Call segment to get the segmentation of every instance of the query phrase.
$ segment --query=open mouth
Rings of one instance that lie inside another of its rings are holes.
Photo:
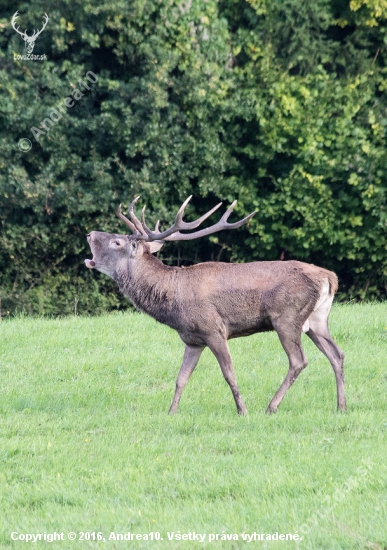
[[[85,262],[86,267],[90,269],[94,268],[95,266],[96,265],[94,260],[86,259]]]

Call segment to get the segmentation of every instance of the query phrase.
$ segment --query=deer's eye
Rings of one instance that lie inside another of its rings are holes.
[[[118,238],[117,240],[113,240],[110,242],[110,246],[114,248],[122,248],[123,244],[122,243]]]

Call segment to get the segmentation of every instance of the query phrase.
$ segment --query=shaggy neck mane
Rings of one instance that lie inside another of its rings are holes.
[[[118,283],[120,290],[126,297],[130,299],[137,309],[146,313],[160,322],[175,328],[176,320],[176,315],[180,309],[175,298],[173,279],[178,268],[167,266],[151,254],[146,253],[139,259],[130,260],[124,270],[118,270],[116,282]]]

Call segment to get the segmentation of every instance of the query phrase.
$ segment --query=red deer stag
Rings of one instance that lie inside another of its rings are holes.
[[[183,221],[183,213],[191,197],[187,199],[178,211],[174,224],[161,233],[158,221],[153,232],[145,223],[144,206],[141,222],[134,214],[134,205],[140,197],[136,197],[128,209],[131,221],[122,214],[120,206],[117,215],[133,231],[130,236],[93,231],[87,236],[94,258],[85,260],[86,267],[96,269],[115,280],[121,291],[140,310],[176,330],[186,346],[182,364],[177,378],[175,394],[169,412],[173,414],[177,411],[182,392],[197,364],[203,349],[208,346],[218,361],[223,374],[231,389],[239,414],[245,414],[247,410],[238,388],[228,344],[229,339],[266,331],[275,330],[289,359],[289,369],[284,381],[268,406],[267,412],[276,412],[287,391],[307,364],[301,342],[301,335],[304,331],[331,363],[336,377],[338,409],[346,410],[344,387],[343,354],[330,335],[327,322],[338,280],[334,273],[314,265],[295,261],[264,261],[243,264],[208,262],[187,267],[173,267],[165,265],[153,255],[168,241],[190,240],[220,231],[238,228],[247,222],[256,212],[235,223],[228,223],[227,219],[235,206],[236,200],[215,225],[190,233],[180,233],[195,229],[219,207],[221,203],[192,223]]]

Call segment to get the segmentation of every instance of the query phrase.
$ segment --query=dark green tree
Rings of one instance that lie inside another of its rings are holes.
[[[45,314],[93,313],[125,306],[111,282],[85,269],[82,261],[89,254],[85,236],[90,230],[125,231],[114,214],[119,202],[127,206],[134,196],[141,193],[141,204],[146,204],[150,223],[170,223],[177,208],[189,194],[195,195],[186,216],[198,216],[221,199],[227,202],[238,198],[237,216],[259,209],[248,228],[179,246],[170,244],[162,251],[165,261],[184,263],[202,260],[296,259],[311,261],[335,270],[341,279],[341,298],[383,298],[386,294],[386,124],[385,9],[374,0],[330,2],[321,0],[309,6],[299,0],[262,0],[217,2],[213,0],[106,2],[51,2],[49,8],[39,0],[18,5],[20,28],[37,29],[47,9],[50,21],[36,42],[34,54],[48,56],[46,61],[30,61],[17,58],[24,53],[24,43],[10,24],[16,6],[4,1],[0,26],[0,147],[0,295],[3,312],[21,310]],[[22,151],[18,145],[22,137],[31,140],[32,150]]]

